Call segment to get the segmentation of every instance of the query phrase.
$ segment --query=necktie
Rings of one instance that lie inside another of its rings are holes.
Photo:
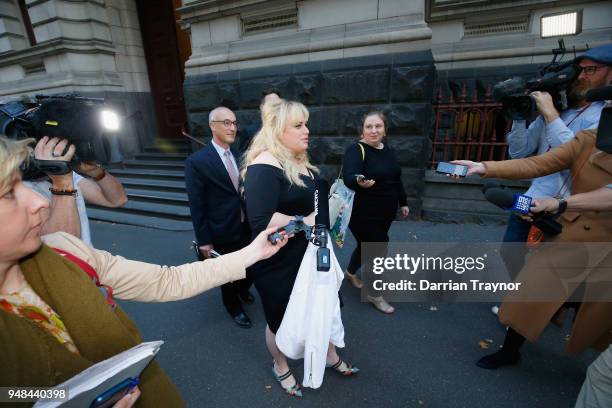
[[[239,181],[238,174],[236,169],[232,161],[231,156],[230,149],[224,151],[224,156],[225,166],[236,191],[238,191]],[[241,222],[244,222],[245,218],[243,211],[241,207]]]
[[[234,165],[231,158],[231,154],[229,150],[230,149],[226,150],[225,149],[224,155],[225,159],[225,166],[228,172],[230,178],[235,189],[238,191],[238,187],[239,183],[238,174]]]

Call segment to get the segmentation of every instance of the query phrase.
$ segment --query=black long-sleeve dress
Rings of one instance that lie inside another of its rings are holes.
[[[385,144],[382,150],[372,147],[365,143],[355,143],[347,148],[344,155],[343,170],[344,183],[355,192],[353,207],[349,227],[357,242],[357,247],[353,253],[347,270],[354,274],[361,265],[361,243],[366,242],[389,242],[388,231],[397,213],[398,207],[407,205],[406,196],[401,179],[401,168],[394,151]],[[357,185],[355,174],[362,174],[368,179],[375,179],[375,184],[369,188],[363,188]],[[359,145],[361,144],[364,150],[364,156]]]
[[[253,164],[248,167],[244,187],[248,220],[254,237],[267,227],[273,214],[277,212],[292,216],[296,215],[307,216],[314,211],[314,178],[307,176],[301,175],[306,187],[292,186],[285,176],[282,169],[266,164]],[[276,254],[270,258],[256,263],[250,268],[248,273],[261,297],[266,318],[269,328],[275,334],[281,323],[300,265],[308,244],[302,232],[295,236]]]

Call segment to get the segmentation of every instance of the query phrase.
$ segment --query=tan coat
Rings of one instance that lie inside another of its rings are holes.
[[[612,156],[595,148],[596,130],[587,130],[578,133],[574,139],[542,155],[528,158],[501,162],[485,162],[486,172],[485,178],[529,179],[554,173],[564,169],[570,169],[572,177],[572,194],[584,193],[598,189],[612,183]],[[520,295],[521,290],[546,282],[547,277],[542,275],[542,271],[535,266],[538,262],[532,255],[517,277],[518,281],[524,282],[517,294],[509,294],[498,313],[502,323],[510,326],[530,341],[535,342],[548,323],[557,313],[564,302],[529,302],[513,303]],[[589,347],[594,347],[602,351],[612,340],[612,302],[583,302],[576,319],[567,346],[567,353],[575,354]],[[610,242],[612,238],[612,212],[586,211],[580,213],[566,212],[560,218],[563,228],[562,233],[547,241],[554,242]],[[609,268],[612,263],[612,246],[607,246],[598,254],[599,266],[593,271],[605,277],[609,283],[612,279],[610,269],[603,269],[604,265]]]

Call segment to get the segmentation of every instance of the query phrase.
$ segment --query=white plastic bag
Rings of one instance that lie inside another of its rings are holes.
[[[330,235],[339,248],[343,248],[345,234],[350,220],[355,192],[347,187],[344,183],[342,179],[338,178],[331,186],[329,196],[330,224],[331,228]]]

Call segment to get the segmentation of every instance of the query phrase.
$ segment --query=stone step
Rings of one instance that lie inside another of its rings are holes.
[[[186,193],[182,192],[178,192],[158,190],[131,188],[126,188],[125,190],[130,200],[136,199],[135,200],[159,202],[175,203],[173,204],[188,206],[188,197]]]
[[[112,172],[113,175],[121,177],[144,178],[162,179],[171,180],[184,180],[184,171],[174,170],[159,169],[137,168],[126,168],[124,169],[113,169]]]
[[[119,180],[126,188],[131,187],[142,189],[185,192],[185,184],[184,180],[164,180],[143,178],[125,177],[118,177]]]
[[[131,160],[125,160],[123,163],[126,168],[141,168],[162,169],[182,171],[184,170],[184,161],[147,160],[129,159]]]
[[[173,219],[190,221],[191,219],[190,211],[188,207],[184,205],[169,204],[135,200],[129,200],[124,206],[114,209],[119,212],[125,212],[167,217]],[[100,209],[106,208],[92,205],[88,207]]]
[[[188,155],[189,154],[165,153],[140,153],[135,155],[135,159],[140,160],[156,160],[171,161],[175,161],[184,162]]]
[[[192,150],[190,146],[176,146],[164,147],[151,146],[143,148],[143,153],[155,153],[172,154],[176,154],[187,155],[191,154]]]
[[[142,214],[127,212],[117,211],[117,209],[99,208],[88,207],[88,215],[90,219],[129,225],[133,225],[153,228],[172,231],[189,231],[193,230],[192,223],[187,220],[180,220],[163,217],[158,217]]]

